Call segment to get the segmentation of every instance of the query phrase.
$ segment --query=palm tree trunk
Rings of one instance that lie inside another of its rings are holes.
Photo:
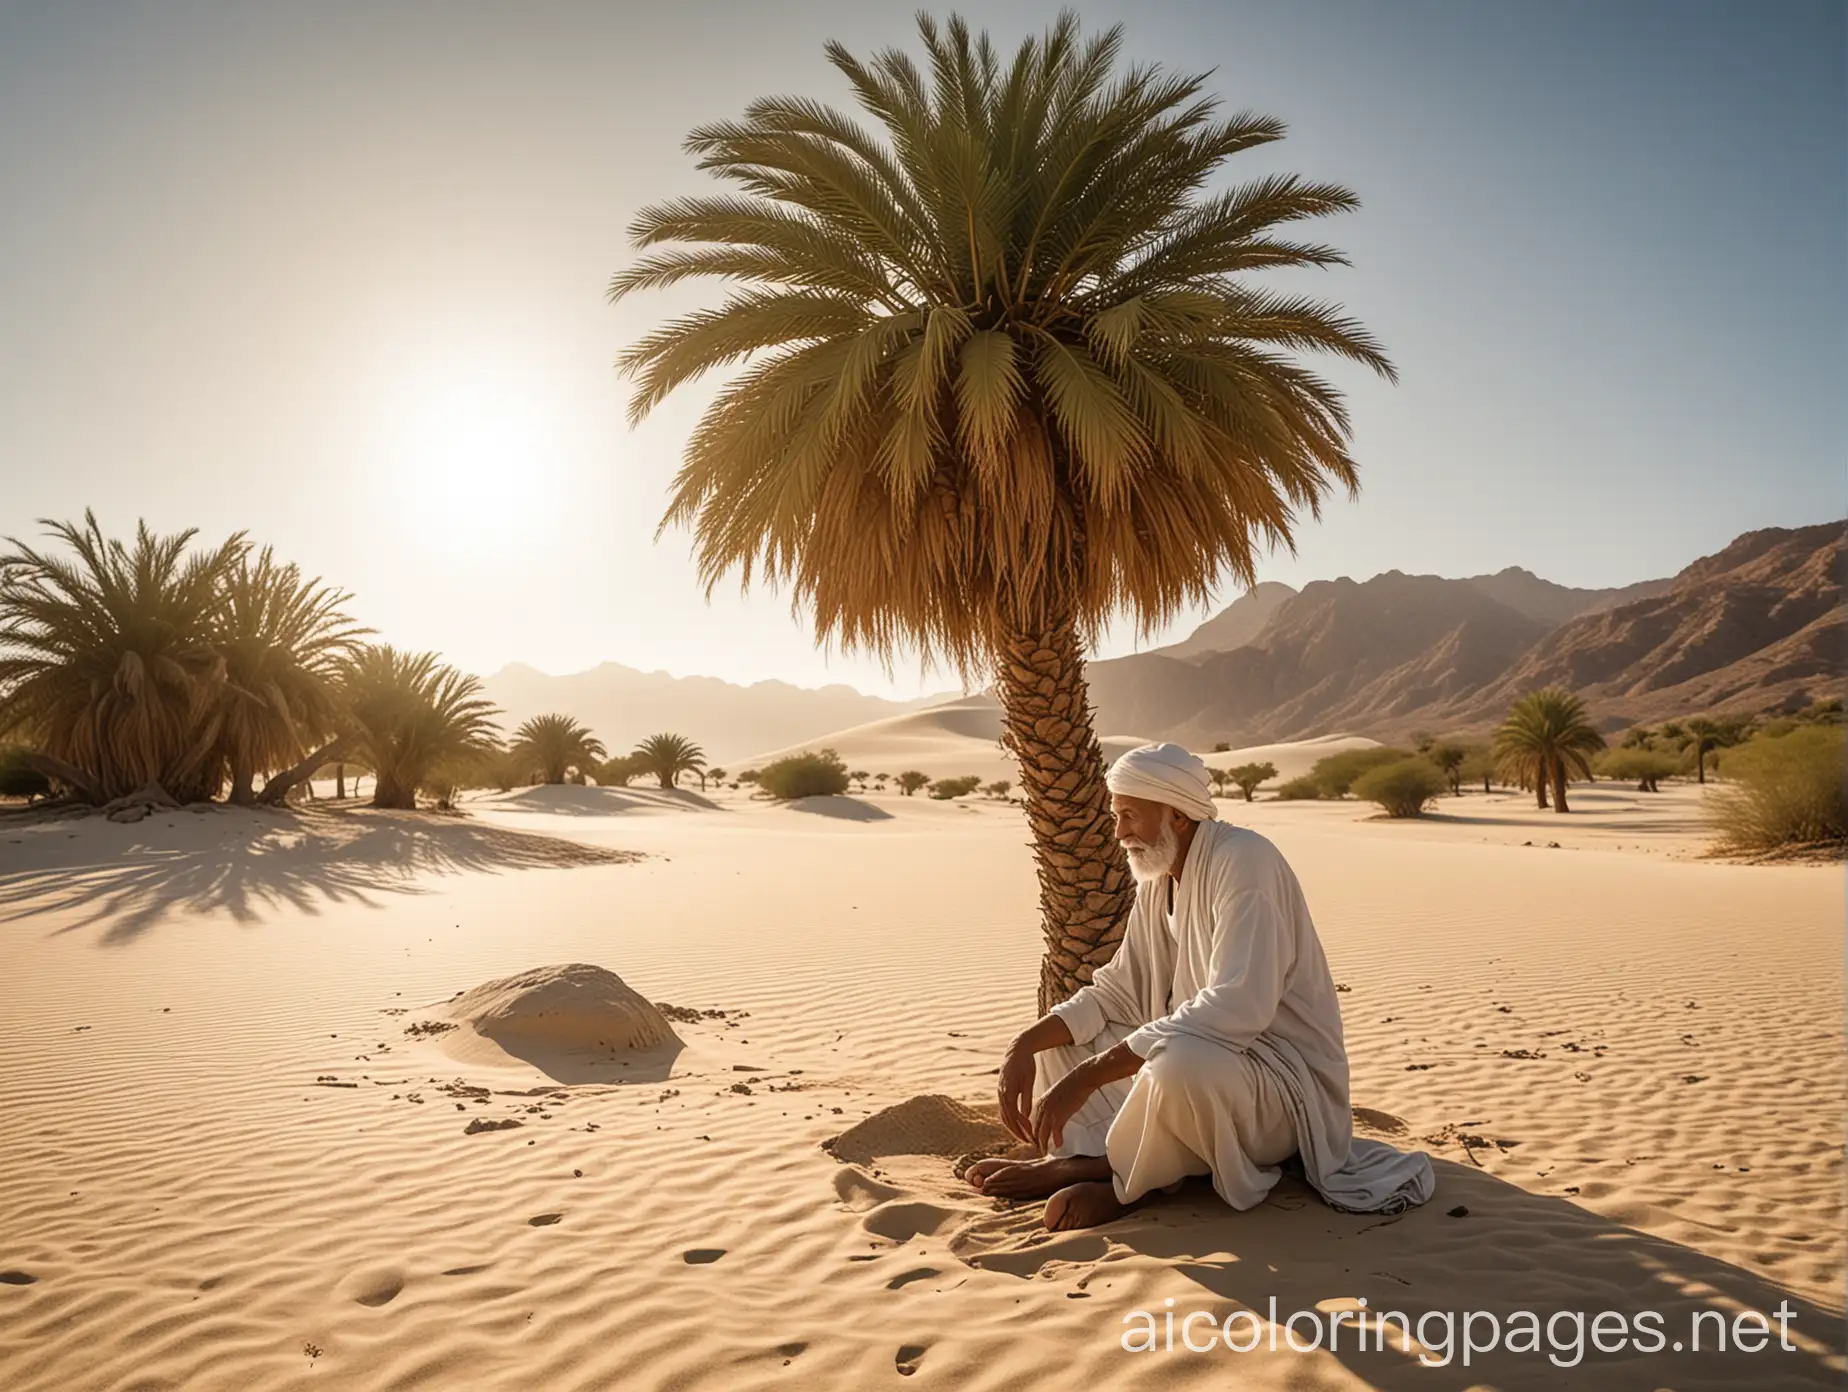
[[[1695,745],[1697,758],[1697,782],[1704,787],[1705,779],[1705,759],[1706,747],[1704,743],[1697,740]]]
[[[254,777],[254,769],[241,759],[235,759],[233,763],[229,800],[233,805],[250,806],[255,804]]]
[[[1566,813],[1568,809],[1566,789],[1566,770],[1563,758],[1555,756],[1552,761],[1552,774],[1554,809],[1556,813]]]
[[[336,800],[344,800],[346,796],[344,763],[336,763]]]
[[[1094,732],[1075,625],[1067,618],[1043,633],[1003,632],[996,641],[998,685],[1004,710],[1004,741],[1018,761],[1027,815],[1033,833],[1045,946],[1039,989],[1040,1012],[1072,995],[1116,952],[1135,891],[1124,853],[1116,840],[1100,745]]]
[[[51,782],[64,784],[82,800],[98,806],[107,800],[101,783],[82,769],[51,756],[31,751],[25,751],[16,756],[24,767],[39,773]]]
[[[396,776],[385,772],[375,774],[375,789],[371,806],[381,809],[416,810],[415,787],[402,785]]]
[[[1549,806],[1548,793],[1548,782],[1549,772],[1547,763],[1543,757],[1535,772],[1535,787],[1538,810],[1547,810]]]
[[[254,800],[261,805],[280,805],[295,785],[311,778],[314,772],[342,751],[348,749],[357,742],[357,736],[349,734],[340,736],[321,748],[311,753],[296,765],[267,778],[264,791]],[[356,777],[355,796],[358,790]]]

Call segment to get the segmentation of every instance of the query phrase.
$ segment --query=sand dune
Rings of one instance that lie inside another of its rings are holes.
[[[1103,1230],[1048,1237],[1030,1207],[980,1199],[955,1180],[948,1151],[984,1141],[999,1051],[1032,1012],[1036,891],[1018,807],[876,795],[838,801],[884,814],[829,816],[726,793],[651,811],[562,789],[477,802],[473,819],[164,813],[137,825],[0,822],[0,917],[9,987],[0,997],[0,1385],[9,1389],[604,1388],[1138,1387],[1615,1389],[1832,1387],[1841,1374],[1843,1072],[1839,868],[1740,866],[1699,861],[1697,788],[1647,796],[1598,785],[1571,818],[1536,813],[1520,796],[1446,798],[1441,820],[1387,824],[1358,804],[1221,803],[1282,846],[1304,879],[1342,994],[1362,1125],[1432,1151],[1440,1171],[1437,1201],[1395,1221],[1337,1215],[1293,1184],[1243,1216],[1193,1186]],[[1123,1352],[1125,1314],[1267,1312],[1277,1310],[1517,1311],[1659,1312],[1677,1337],[1698,1311],[1791,1310],[1791,1351],[1586,1355],[1575,1371],[1506,1349],[1436,1371],[1399,1351]],[[685,1047],[666,1071],[579,1081],[552,1058],[458,1061],[426,1026],[459,991],[536,966],[574,961],[606,967],[664,1012]]]
[[[1015,762],[997,743],[1003,729],[1000,708],[991,697],[980,695],[860,725],[808,743],[760,754],[738,764],[738,769],[754,767],[806,749],[833,748],[852,768],[893,774],[912,768],[936,778],[977,774],[985,780],[1019,779]],[[1307,772],[1319,758],[1348,749],[1373,747],[1379,742],[1360,736],[1337,734],[1312,739],[1200,754],[1210,766],[1226,768],[1249,762],[1271,761],[1278,770],[1276,782]],[[1148,741],[1135,735],[1104,735],[1100,737],[1106,763]]]
[[[990,696],[978,694],[915,711],[874,721],[796,745],[766,752],[738,762],[737,768],[759,767],[777,758],[811,749],[832,748],[853,768],[895,774],[912,768],[936,778],[978,775],[986,780],[1019,778],[1015,762],[998,744],[1003,729],[1000,708]],[[1106,760],[1148,741],[1134,735],[1101,735]]]

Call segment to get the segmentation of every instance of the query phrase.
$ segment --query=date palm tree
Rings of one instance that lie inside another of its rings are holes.
[[[253,560],[245,554],[223,579],[223,595],[212,637],[225,662],[223,750],[230,777],[230,801],[244,805],[255,801],[254,778],[293,765],[334,731],[338,718],[337,672],[367,631],[348,618],[343,609],[352,596],[304,578],[295,564],[278,564],[267,547]]]
[[[872,124],[805,97],[768,97],[687,137],[686,148],[735,193],[677,199],[641,211],[630,234],[647,253],[611,281],[612,298],[705,276],[733,281],[731,297],[651,331],[621,355],[638,421],[681,383],[741,363],[692,433],[662,526],[689,524],[707,593],[728,573],[786,588],[813,610],[818,639],[892,659],[902,647],[995,680],[1034,838],[1045,941],[1041,1002],[1064,997],[1114,954],[1134,887],[1113,829],[1081,657],[1109,616],[1126,610],[1148,631],[1232,579],[1251,587],[1259,548],[1284,543],[1334,487],[1358,487],[1342,395],[1295,360],[1298,350],[1328,350],[1391,378],[1388,359],[1362,327],[1323,302],[1254,289],[1243,277],[1266,268],[1345,265],[1338,250],[1283,234],[1285,225],[1358,206],[1350,190],[1281,173],[1208,193],[1229,158],[1281,138],[1283,123],[1250,112],[1224,116],[1200,77],[1120,64],[1120,30],[1083,40],[1069,13],[1004,62],[985,35],[920,18],[925,66],[894,50],[861,61],[835,42],[825,50]]]
[[[480,680],[445,665],[433,653],[402,653],[387,645],[364,645],[357,650],[342,676],[342,708],[355,733],[359,758],[376,775],[372,807],[415,809],[418,789],[427,787],[439,792],[454,780],[447,771],[495,749],[494,706],[480,696]]]
[[[549,785],[564,784],[570,769],[594,772],[594,767],[606,757],[605,746],[585,727],[565,714],[549,713],[528,719],[514,732],[512,750],[513,755],[538,771],[542,782]]]
[[[1539,808],[1547,807],[1547,789],[1550,781],[1553,809],[1560,814],[1568,811],[1566,784],[1569,770],[1585,778],[1592,777],[1590,755],[1606,747],[1604,737],[1589,723],[1581,699],[1560,687],[1549,687],[1528,694],[1515,703],[1494,737],[1495,756],[1504,775],[1536,790]]]
[[[43,520],[48,535],[72,554],[67,557],[8,538],[11,550],[0,556],[0,734],[17,734],[44,770],[88,800],[101,804],[154,785],[179,802],[207,800],[219,791],[225,770],[221,738],[225,721],[226,662],[214,639],[225,605],[225,582],[246,550],[241,533],[212,548],[192,551],[193,530],[160,537],[139,523],[133,546],[105,537],[93,512],[86,511],[82,525]]]
[[[676,734],[662,733],[650,737],[639,744],[631,756],[642,772],[655,774],[662,789],[674,789],[681,773],[702,771],[704,764],[704,754],[698,745]]]

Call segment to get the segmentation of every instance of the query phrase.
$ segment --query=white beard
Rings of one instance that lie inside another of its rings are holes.
[[[1157,838],[1152,846],[1138,841],[1126,840],[1122,843],[1126,851],[1133,877],[1139,884],[1153,882],[1168,874],[1176,861],[1179,851],[1178,837],[1171,821],[1164,820]]]

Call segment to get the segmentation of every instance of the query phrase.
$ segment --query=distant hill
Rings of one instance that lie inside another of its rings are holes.
[[[742,686],[708,676],[675,677],[662,671],[645,672],[613,662],[583,672],[555,677],[521,664],[511,664],[483,680],[487,697],[503,709],[502,726],[509,731],[529,717],[551,711],[566,712],[590,727],[612,752],[625,752],[651,734],[671,730],[701,744],[710,760],[724,765],[761,748],[784,745],[942,701],[943,695],[902,702],[883,700],[839,684],[813,689],[770,680]]]

